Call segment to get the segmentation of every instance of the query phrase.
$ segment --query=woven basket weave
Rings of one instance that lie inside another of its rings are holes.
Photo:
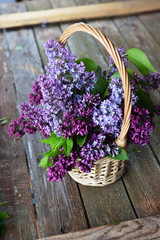
[[[79,23],[72,25],[64,31],[60,38],[59,42],[65,46],[68,39],[74,32],[82,31],[90,34],[102,43],[102,44],[114,60],[116,66],[119,71],[123,84],[124,94],[125,100],[124,113],[124,117],[119,137],[115,140],[116,145],[125,149],[127,145],[127,140],[126,136],[130,125],[130,119],[132,103],[131,98],[131,88],[129,79],[127,71],[123,61],[116,48],[112,42],[98,30],[89,25],[82,23]],[[75,181],[88,186],[105,186],[114,182],[122,176],[125,170],[125,164],[126,160],[116,160],[106,157],[98,160],[99,161],[94,161],[94,163],[90,173],[85,173],[80,170],[77,166],[69,173],[70,175]]]

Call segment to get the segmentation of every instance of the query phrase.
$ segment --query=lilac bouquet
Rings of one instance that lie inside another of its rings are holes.
[[[90,172],[94,162],[106,156],[114,159],[121,160],[128,159],[125,150],[116,146],[115,139],[119,136],[123,120],[124,104],[124,96],[122,82],[118,71],[111,57],[110,58],[109,67],[107,71],[102,71],[100,67],[91,59],[85,58],[77,60],[67,47],[66,49],[59,43],[50,39],[49,41],[45,43],[46,54],[48,58],[48,64],[45,68],[46,73],[40,76],[32,87],[33,92],[29,96],[29,102],[24,102],[21,106],[22,113],[18,119],[9,124],[8,132],[9,136],[23,137],[25,133],[30,134],[34,134],[39,130],[46,138],[40,141],[50,145],[50,150],[45,153],[39,164],[40,167],[46,168],[48,175],[47,181],[60,181],[65,176],[66,172],[70,171],[77,165],[82,172]],[[156,90],[160,83],[160,73],[153,68],[146,55],[140,49],[129,49],[126,54],[124,48],[120,47],[118,50],[123,59],[131,81],[132,101],[132,107],[131,122],[128,134],[128,142],[140,145],[146,145],[149,141],[150,137],[150,133],[154,128],[153,118],[155,114],[160,115],[160,105],[154,105],[149,94],[149,90]],[[128,66],[128,59],[138,68],[141,75],[134,73]]]

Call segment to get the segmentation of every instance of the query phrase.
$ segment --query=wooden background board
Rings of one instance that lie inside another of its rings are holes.
[[[93,187],[88,187],[76,184],[68,175],[59,183],[51,183],[46,181],[46,175],[45,170],[38,168],[39,155],[36,153],[45,151],[45,146],[37,141],[42,137],[39,133],[34,136],[26,136],[23,142],[25,147],[23,151],[22,141],[16,141],[14,148],[9,150],[5,145],[6,143],[2,145],[3,152],[10,152],[14,151],[16,158],[15,164],[19,161],[23,166],[23,170],[27,176],[25,184],[30,201],[26,204],[25,217],[29,223],[25,228],[32,227],[31,235],[26,237],[26,239],[34,239],[37,237],[35,222],[37,218],[38,233],[38,237],[42,238],[54,235],[82,230],[99,226],[133,219],[137,217],[142,217],[154,215],[160,212],[160,138],[160,123],[158,118],[156,118],[156,127],[153,133],[150,144],[142,148],[135,148],[141,150],[141,153],[131,153],[127,166],[127,170],[123,178],[119,180],[114,184],[103,188]],[[2,102],[4,110],[4,115],[10,114],[12,121],[15,117],[16,97],[18,106],[22,101],[26,101],[31,89],[33,82],[37,80],[37,75],[44,72],[44,66],[48,62],[44,53],[43,43],[51,37],[57,41],[63,31],[70,23],[63,23],[50,25],[11,30],[5,31],[5,41],[8,47],[3,47],[6,62],[10,69],[8,86],[14,90],[12,99],[10,105],[7,101],[8,98],[4,95]],[[160,32],[157,23],[160,17],[160,13],[152,14],[154,13],[124,18],[109,19],[86,21],[100,30],[110,38],[117,46],[123,45],[127,49],[131,47],[136,47],[144,50],[157,70],[160,69],[160,59],[157,53],[160,52],[160,44],[159,40]],[[90,36],[83,33],[77,33],[69,39],[68,45],[72,52],[78,57],[90,57],[105,69],[107,68],[108,54],[101,45]],[[74,6],[85,4],[94,4],[105,1],[91,0],[43,0],[39,1],[30,1],[25,3],[5,5],[2,6],[2,12],[7,13],[29,11],[54,8]],[[34,194],[35,204],[35,218],[31,201],[29,185],[29,177],[25,161],[24,150],[26,154]],[[12,217],[8,221],[8,231],[18,232],[15,227],[12,231],[10,225],[14,224]],[[160,96],[158,90],[151,96],[158,102],[160,102]],[[17,221],[23,217],[23,208],[16,208],[18,212],[14,216],[21,216]],[[15,239],[20,240],[19,236],[25,232],[20,226],[19,233]],[[19,167],[15,173],[18,185],[18,179],[20,172]],[[16,140],[5,137],[5,141],[10,141],[15,143]],[[14,50],[21,44],[22,49],[18,51]],[[6,135],[7,125],[2,128]],[[6,235],[8,240],[12,240],[12,236]],[[12,111],[6,108],[6,104],[12,109]],[[3,182],[1,194],[5,187]],[[0,173],[1,180],[5,176]],[[2,57],[1,65],[3,63],[4,57]],[[20,204],[16,200],[13,203]],[[4,201],[6,196],[2,196]],[[11,207],[15,209],[15,204]],[[12,186],[14,182],[12,177]],[[10,154],[7,159],[11,158]]]
[[[0,29],[5,28],[12,28],[25,26],[29,26],[43,23],[44,18],[48,23],[57,23],[69,21],[81,21],[81,19],[90,19],[101,18],[106,17],[107,18],[115,16],[125,16],[132,15],[140,13],[157,11],[160,10],[160,4],[159,0],[152,0],[152,2],[149,0],[137,0],[139,1],[133,0],[135,1],[117,2],[99,3],[95,5],[95,4],[76,6],[71,6],[62,8],[54,9],[41,9],[41,11],[27,12],[22,12],[6,14],[0,16]]]
[[[151,240],[160,239],[160,216],[158,215],[156,216],[148,217],[146,218],[123,222],[117,225],[113,226],[103,226],[95,228],[88,229],[88,230],[65,234],[62,235],[49,237],[41,239],[42,240],[94,240],[116,240],[114,239],[121,240],[137,239],[142,240]]]

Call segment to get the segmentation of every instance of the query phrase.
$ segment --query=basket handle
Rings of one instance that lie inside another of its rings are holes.
[[[128,73],[122,58],[116,48],[114,44],[105,36],[98,30],[89,25],[88,25],[84,23],[76,23],[67,28],[63,33],[60,38],[59,41],[64,47],[69,37],[74,33],[80,31],[82,31],[92,35],[94,37],[101,42],[113,59],[117,68],[119,71],[123,84],[125,102],[124,111],[124,117],[122,125],[120,134],[116,141],[117,146],[124,148],[126,147],[127,143],[127,134],[130,124],[130,119],[132,104],[131,93],[131,89],[130,82],[128,77]]]

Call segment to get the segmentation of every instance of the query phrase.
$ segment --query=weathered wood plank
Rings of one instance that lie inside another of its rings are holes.
[[[140,15],[138,16],[140,20],[145,26],[151,34],[156,41],[160,44],[160,30],[159,26],[160,20],[160,13],[158,12],[156,13],[151,13]]]
[[[0,133],[1,131],[0,143],[0,202],[7,201],[6,205],[0,207],[0,211],[6,212],[9,216],[7,220],[7,226],[6,230],[5,235],[2,239],[7,240],[15,240],[24,239],[28,240],[37,238],[36,222],[32,200],[31,196],[30,183],[30,178],[27,166],[26,161],[23,144],[22,140],[10,139],[7,133],[8,124],[4,125],[0,125]],[[10,67],[9,63],[10,59],[9,53],[7,48],[7,44],[3,34],[0,32],[0,96],[0,118],[10,116],[10,121],[14,119],[18,116],[16,106],[16,97],[12,81],[12,75],[10,71]]]
[[[140,15],[138,16],[140,20],[147,29],[154,39],[160,44],[160,30],[159,26],[160,18],[160,13],[158,12],[159,13],[151,14],[147,13],[149,14]],[[156,155],[159,162],[160,163],[160,125],[159,117],[155,117],[155,119],[154,119],[156,127],[153,132],[151,140],[151,146]],[[159,87],[158,91],[154,92],[154,95],[152,92],[152,98],[155,103],[159,104],[160,102],[160,89]],[[159,72],[160,70],[160,62],[159,60],[159,65],[157,69]],[[153,44],[154,46],[154,41]]]
[[[0,16],[0,28],[11,28],[16,27],[29,26],[43,23],[43,19],[50,23],[70,21],[76,20],[77,21],[85,18],[90,19],[118,16],[133,15],[133,14],[160,10],[160,4],[159,0],[152,0],[152,3],[148,0],[140,0],[138,1],[127,1],[124,3],[123,1],[119,2],[112,2],[97,4],[96,5],[92,4],[89,6],[84,6],[86,5],[76,7],[74,6],[62,8],[55,10],[53,9],[30,12],[17,13],[7,14]]]
[[[86,230],[82,232],[83,231],[72,233],[46,238],[40,240],[59,240],[63,239],[68,240],[72,239],[73,240],[95,240],[99,239],[104,240],[111,240],[115,239],[120,240],[129,240],[127,239],[134,240],[132,239],[147,240],[160,239],[160,215],[149,217],[146,218],[123,222],[117,225],[113,226],[103,226]]]
[[[35,136],[27,136],[24,138],[26,151],[30,170],[34,194],[36,206],[37,216],[41,237],[72,231],[76,231],[82,229],[86,229],[87,225],[83,207],[81,201],[76,183],[70,180],[68,175],[61,183],[51,183],[46,181],[46,173],[44,169],[38,167],[39,155],[36,153],[46,151],[45,147],[38,141],[42,136],[38,134]],[[8,39],[11,56],[10,60],[16,88],[18,104],[26,100],[28,95],[31,90],[31,86],[36,79],[38,73],[43,72],[42,65],[33,32],[31,29],[24,29],[17,31],[7,31],[6,35]],[[21,4],[8,5],[6,10],[3,6],[3,12],[16,12],[18,7],[18,11],[25,11],[26,9],[23,3]],[[15,51],[16,46],[21,45],[24,47],[19,51]],[[39,27],[39,31],[43,30]],[[25,85],[25,91],[21,91],[23,90]]]
[[[124,176],[124,180],[128,191],[137,213],[139,217],[155,214],[160,212],[159,206],[160,202],[160,197],[159,193],[160,191],[159,184],[160,174],[160,169],[159,165],[156,160],[153,153],[150,148],[148,146],[141,148],[135,147],[143,152],[136,154],[132,154],[128,166],[128,171]],[[146,53],[150,60],[157,69],[160,67],[160,62],[157,53],[160,49],[159,45],[155,41],[146,29],[140,22],[137,17],[131,17],[129,18],[119,18],[114,20],[115,23],[129,47],[134,47],[142,49]],[[159,138],[159,133],[160,123],[156,120],[156,128],[153,132],[153,136],[150,142],[153,150],[157,157],[159,157],[159,151],[160,147]],[[154,97],[160,102],[160,96],[156,91],[151,95]],[[154,145],[156,141],[157,145]]]
[[[109,224],[115,221],[119,222],[122,221],[135,218],[135,215],[121,180],[112,185],[103,188],[93,187],[88,187],[79,185],[81,192],[83,200],[91,227],[93,227],[105,224]],[[70,48],[78,58],[82,57],[80,53],[83,53],[83,57],[89,57],[95,60],[98,64],[104,68],[106,68],[107,64],[100,51],[95,40],[89,35],[81,33],[77,33],[69,39],[68,44]],[[51,1],[53,7],[57,7],[70,6],[76,3],[72,0],[68,1],[62,1]],[[63,30],[70,25],[68,24],[61,24],[62,31]],[[83,1],[78,1],[78,4],[83,4]]]
[[[146,185],[144,188],[142,179],[140,180],[138,176],[138,181],[134,182],[136,181],[133,181],[135,187],[134,187],[133,191],[131,191],[132,185],[132,181],[129,181],[130,185],[129,183],[128,187],[131,199],[134,200],[133,202],[135,205],[137,212],[138,215],[141,216],[149,215],[158,211],[158,206],[159,202],[157,202],[156,206],[153,207],[154,204],[152,203],[153,197],[154,192],[152,192],[152,197],[148,198],[148,196],[146,197]],[[124,39],[119,33],[118,29],[115,26],[114,22],[113,22],[110,20],[105,21],[101,20],[99,22],[95,21],[89,21],[89,23],[93,23],[96,27],[104,32],[108,33],[109,31],[109,36],[113,36],[110,38],[113,39],[118,47],[118,45],[126,45],[128,45]],[[132,177],[130,178],[134,180],[135,176],[135,171],[133,172],[132,169],[132,164],[129,163],[131,168]],[[136,200],[134,196],[137,196],[137,185],[139,185],[140,183],[140,192],[138,195],[137,199]],[[149,151],[151,157],[153,158],[152,152],[151,152],[149,148],[147,148],[147,151]],[[138,161],[142,161],[142,165],[143,163],[143,158],[139,157]],[[61,4],[60,8],[61,7],[63,7],[63,3],[61,1],[57,4]],[[143,164],[141,170],[139,173],[140,175],[142,170],[143,172]],[[154,165],[156,164],[156,160],[154,159]],[[152,171],[151,172],[150,170],[149,175],[152,175]],[[156,175],[160,176],[159,175],[156,170]],[[150,160],[150,164],[152,164],[152,160]],[[70,2],[67,3],[70,4],[74,4]],[[135,155],[136,154],[133,154],[133,159]],[[85,1],[86,4],[89,2]],[[93,54],[95,53],[92,50]],[[64,26],[67,27],[67,25]],[[78,46],[80,46],[79,43]],[[93,196],[95,196],[94,193]],[[77,52],[76,55],[78,54]],[[145,148],[144,151],[146,150]],[[146,204],[143,203],[145,202]]]
[[[139,217],[142,217],[147,215],[151,215],[159,212],[159,185],[156,179],[159,178],[159,166],[154,156],[152,151],[153,150],[156,154],[156,156],[160,158],[160,144],[159,146],[160,138],[160,133],[159,120],[157,116],[156,120],[156,128],[153,132],[151,140],[152,146],[152,150],[148,146],[144,148],[139,148],[142,152],[142,154],[132,154],[130,159],[126,173],[124,176],[125,183],[132,202],[136,212]],[[136,28],[138,24],[143,25],[133,20],[138,18],[132,16],[132,20],[125,20],[125,18],[120,18],[116,19],[116,23],[120,21],[124,22],[117,29],[115,21],[107,20],[91,21],[87,21],[94,26],[110,37],[111,40],[118,46],[122,45],[126,47],[127,50],[129,47],[137,47],[142,48],[143,43],[139,43],[139,46],[136,45],[139,38],[138,36],[134,37],[134,35],[132,27],[128,26],[128,21]],[[154,58],[153,51],[155,55],[155,53],[159,47],[155,42],[148,32],[144,27],[140,27],[136,33],[136,34],[141,35],[141,39],[149,38],[150,43],[148,53],[149,57],[153,56],[153,60]],[[152,97],[155,101],[160,102],[160,94],[156,91]],[[130,43],[132,41],[137,41],[133,46]],[[123,32],[124,33],[120,34],[119,30],[123,28]],[[144,51],[147,52],[147,45],[146,43]],[[152,51],[152,53],[149,55],[149,51]],[[153,177],[153,171],[156,174]],[[128,40],[128,35],[131,35],[129,39]],[[94,0],[94,4],[98,1]],[[125,39],[123,35],[126,35]],[[154,189],[158,189],[155,192]],[[155,180],[150,180],[153,178]],[[158,56],[155,57],[158,59]],[[139,189],[136,188],[139,186]],[[136,160],[136,164],[134,163]],[[85,2],[88,3],[88,1]]]
[[[44,42],[46,42],[49,38],[53,38],[53,39],[58,41],[61,34],[61,31],[58,25],[56,24],[48,25],[47,23],[43,25],[45,26],[34,26],[33,29],[39,50],[43,65],[46,66],[48,61],[47,57],[44,50]],[[50,9],[51,7],[50,2],[45,0],[41,0],[37,2],[37,1],[26,2],[26,6],[28,11],[33,11],[45,9]]]

